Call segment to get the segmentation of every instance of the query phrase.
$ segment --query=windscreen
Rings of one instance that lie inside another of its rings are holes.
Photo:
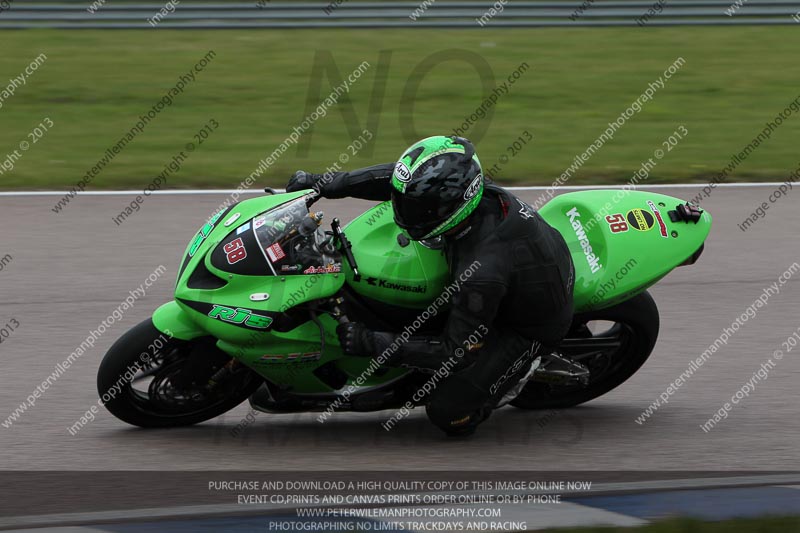
[[[300,198],[277,207],[253,219],[253,229],[260,247],[270,267],[276,275],[287,275],[333,273],[341,272],[341,256],[332,243],[332,237],[324,233],[320,227],[323,214],[309,212],[304,198]]]

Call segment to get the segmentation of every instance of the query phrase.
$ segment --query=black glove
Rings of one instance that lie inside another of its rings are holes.
[[[371,357],[375,354],[373,332],[367,329],[363,324],[356,322],[341,323],[337,327],[337,333],[339,337],[341,347],[345,353],[349,355],[366,356]]]
[[[321,183],[319,183],[322,176],[321,174],[312,174],[298,169],[290,179],[286,187],[286,192],[294,192],[309,189],[313,189],[321,194]]]
[[[341,347],[346,354],[350,355],[370,357],[378,357],[385,353],[388,363],[389,356],[393,354],[388,350],[395,338],[395,334],[380,332],[375,332],[370,330],[362,324],[357,322],[350,322],[337,325],[337,333],[339,337]]]

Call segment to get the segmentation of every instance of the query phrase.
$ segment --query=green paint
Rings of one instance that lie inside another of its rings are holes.
[[[215,214],[200,230],[190,245],[188,256],[191,257],[195,254],[204,241],[211,233],[216,223],[225,211],[223,210]]]
[[[204,336],[216,337],[220,348],[275,383],[299,392],[318,393],[333,392],[313,374],[314,369],[332,362],[354,382],[369,365],[370,359],[343,355],[335,332],[338,322],[325,313],[318,316],[326,336],[323,350],[318,325],[310,320],[287,332],[269,329],[273,322],[270,316],[308,302],[328,298],[338,293],[345,283],[364,296],[421,312],[434,303],[439,310],[446,309],[445,290],[452,279],[443,254],[413,242],[401,247],[396,238],[401,232],[390,217],[378,216],[387,204],[380,204],[353,220],[345,229],[360,267],[361,280],[356,282],[349,264],[343,263],[341,273],[283,276],[274,276],[265,271],[263,276],[227,274],[210,265],[209,254],[236,228],[210,225],[194,256],[183,258],[188,264],[178,280],[175,291],[176,301],[160,307],[153,316],[154,325],[162,331],[170,330],[183,340]],[[712,219],[706,212],[696,225],[670,221],[669,212],[684,201],[665,195],[638,191],[600,190],[569,193],[556,197],[539,210],[542,217],[565,237],[575,265],[574,301],[577,312],[613,305],[647,289],[692,255],[709,235]],[[302,198],[302,192],[252,198],[237,204],[241,225],[284,203]],[[190,289],[186,282],[201,262],[214,274],[227,280],[226,286],[214,290]],[[627,222],[626,214],[630,212],[653,214],[654,228],[643,232],[632,227],[615,233],[606,217]],[[299,366],[280,361],[263,365],[264,355],[308,353],[322,352],[319,359]],[[369,376],[362,386],[380,385],[406,372],[398,368],[380,376]],[[204,303],[211,312],[200,312],[180,301]],[[523,216],[532,216],[532,207],[521,202],[516,207]],[[268,300],[250,301],[251,293],[269,293]],[[653,210],[658,210],[666,227],[662,229]],[[401,291],[397,287],[415,288]]]

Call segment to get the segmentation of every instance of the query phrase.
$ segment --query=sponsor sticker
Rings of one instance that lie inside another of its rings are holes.
[[[665,238],[669,238],[667,227],[662,217],[660,212],[656,206],[652,201],[648,200],[647,203],[654,215],[658,222],[661,236]]]
[[[190,247],[188,255],[189,257],[193,257],[204,241],[210,235],[219,219],[221,218],[224,213],[223,209],[209,219],[205,225],[201,229],[195,237]]]
[[[308,352],[304,353],[298,352],[299,353],[281,354],[266,354],[261,357],[258,362],[261,363],[271,364],[276,363],[303,363],[317,361],[322,357],[322,352]]]
[[[275,263],[282,259],[286,257],[285,253],[282,249],[279,243],[274,243],[265,250],[271,262]]]
[[[254,229],[258,229],[266,223],[266,216],[262,216],[255,219],[254,219],[253,223]]]
[[[321,359],[321,352],[308,352],[306,353],[290,353],[285,356],[285,362],[302,362],[315,361]]]
[[[319,267],[313,266],[309,267],[302,272],[305,274],[316,274],[337,273],[341,272],[341,263],[329,263],[328,265]]]
[[[237,235],[241,235],[243,233],[251,229],[251,223],[249,222],[239,227],[236,232]]]
[[[473,198],[478,194],[482,180],[482,175],[478,174],[471,183],[467,190],[465,191],[464,196],[464,200],[469,200]]]
[[[626,216],[626,219],[629,225],[634,229],[641,231],[650,231],[654,226],[655,220],[653,214],[640,208],[636,208],[629,211]]]
[[[396,163],[394,170],[394,175],[400,182],[404,183],[408,183],[411,179],[411,172],[407,165],[401,161]]]
[[[252,310],[245,308],[232,308],[225,306],[215,304],[210,312],[208,313],[208,317],[214,319],[246,327],[252,329],[268,329],[273,321],[271,317],[257,314]]]

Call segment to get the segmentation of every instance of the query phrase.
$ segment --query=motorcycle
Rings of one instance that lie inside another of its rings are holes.
[[[240,202],[212,216],[195,235],[183,254],[173,299],[118,339],[103,358],[97,377],[98,390],[106,408],[120,420],[140,427],[169,427],[195,424],[218,416],[250,398],[252,407],[270,413],[339,411],[375,411],[425,403],[416,392],[431,377],[420,369],[394,368],[342,353],[336,333],[336,324],[348,320],[361,321],[374,330],[402,332],[413,323],[416,335],[440,332],[447,313],[432,307],[443,295],[451,281],[442,249],[410,240],[394,222],[389,201],[375,206],[342,228],[334,217],[329,230],[322,229],[323,213],[310,209],[319,196],[313,190],[279,194],[271,194]],[[537,359],[511,404],[522,409],[568,408],[594,399],[621,385],[643,365],[655,346],[659,329],[659,312],[648,289],[678,266],[693,264],[700,256],[712,223],[711,215],[675,197],[640,191],[596,190],[563,194],[552,199],[537,212],[564,236],[574,259],[574,320],[567,336],[554,352]],[[517,199],[522,216],[534,216],[532,207]]]

